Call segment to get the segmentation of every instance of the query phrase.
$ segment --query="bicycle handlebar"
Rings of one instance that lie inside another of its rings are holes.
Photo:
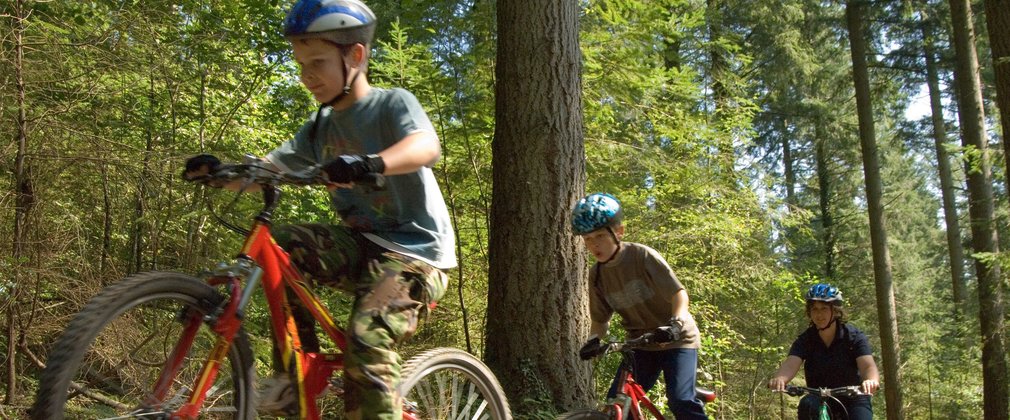
[[[191,178],[188,180],[205,184],[226,183],[238,180],[244,180],[249,184],[254,184],[269,187],[275,187],[281,185],[307,186],[312,185],[330,185],[334,184],[328,181],[321,170],[321,165],[316,165],[298,174],[294,174],[278,171],[260,164],[259,159],[247,158],[246,163],[236,164],[222,164],[209,173]],[[368,173],[357,179],[355,183],[379,189],[383,188],[385,184],[385,178],[382,174]]]
[[[783,392],[791,396],[800,396],[806,394],[824,397],[853,397],[865,395],[871,395],[862,391],[861,386],[849,386],[834,388],[820,388],[802,387],[790,385],[787,384],[784,391],[774,391],[777,392]]]
[[[631,350],[651,344],[662,343],[659,341],[655,340],[655,334],[650,332],[642,335],[636,338],[623,341],[610,341],[606,343],[608,347],[607,353],[620,352],[627,350]]]

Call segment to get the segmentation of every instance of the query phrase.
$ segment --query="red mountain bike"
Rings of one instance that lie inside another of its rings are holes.
[[[576,420],[580,419],[595,420],[644,420],[648,419],[665,420],[659,408],[648,398],[644,389],[633,379],[633,350],[640,347],[653,342],[653,333],[647,333],[635,339],[626,341],[611,341],[606,344],[608,348],[604,354],[620,352],[623,358],[619,371],[618,393],[614,399],[606,401],[597,409],[584,409],[563,413],[558,420]],[[705,404],[716,400],[716,394],[712,391],[701,388],[696,388],[696,397]]]
[[[224,182],[239,180],[261,187],[264,205],[247,232],[245,242],[235,261],[221,263],[201,279],[173,272],[152,272],[135,275],[104,289],[76,315],[54,346],[40,380],[40,386],[30,415],[35,419],[254,419],[256,412],[254,353],[241,323],[249,312],[263,310],[249,305],[253,293],[261,287],[266,295],[274,340],[284,360],[294,360],[290,371],[297,372],[300,418],[314,420],[322,415],[315,399],[326,390],[340,394],[346,335],[290,262],[289,255],[274,242],[270,232],[270,218],[280,199],[279,185],[321,185],[326,183],[318,174],[303,177],[269,171],[250,159],[244,164],[223,166],[202,180]],[[476,357],[458,349],[442,348],[426,351],[405,363],[397,394],[403,398],[403,419],[511,419],[509,407],[500,385],[490,370]],[[311,353],[303,351],[284,289],[291,289],[341,351],[336,353]]]

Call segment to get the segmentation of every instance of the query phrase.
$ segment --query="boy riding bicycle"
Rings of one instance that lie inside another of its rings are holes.
[[[293,261],[313,283],[336,287],[353,294],[354,302],[348,326],[349,337],[344,379],[346,418],[401,419],[401,405],[394,394],[400,375],[401,361],[393,346],[412,335],[425,308],[444,294],[448,282],[443,270],[455,267],[454,236],[442,194],[430,168],[440,156],[440,144],[430,120],[414,96],[404,89],[383,89],[370,86],[365,73],[376,22],[375,14],[359,0],[299,0],[288,13],[283,34],[291,42],[294,57],[301,69],[300,81],[322,105],[292,138],[265,156],[264,163],[284,173],[298,173],[319,166],[336,188],[330,189],[331,202],[343,223],[302,224],[276,227],[272,230],[277,243],[290,253]],[[298,411],[290,355],[278,355],[275,348],[275,376],[261,397],[261,412],[290,416]],[[319,346],[313,319],[306,308],[294,307],[293,314],[304,350],[316,353]],[[221,161],[210,155],[197,155],[186,162],[186,176],[191,177],[213,169]],[[372,174],[387,176],[383,190],[353,183]],[[240,185],[224,185],[237,190]]]
[[[586,246],[597,262],[589,272],[590,292],[591,335],[580,351],[580,358],[587,360],[606,351],[606,347],[599,338],[606,335],[613,312],[620,314],[629,339],[651,332],[664,339],[650,347],[634,350],[634,379],[647,391],[653,387],[662,371],[665,381],[669,408],[677,419],[707,419],[703,404],[695,396],[695,389],[698,349],[700,345],[698,327],[688,310],[689,302],[687,293],[663,257],[656,250],[641,244],[621,241],[625,231],[622,222],[623,212],[617,199],[609,194],[597,193],[588,196],[577,202],[572,211],[573,232],[583,238]],[[613,399],[616,395],[619,378],[615,377],[607,396]]]

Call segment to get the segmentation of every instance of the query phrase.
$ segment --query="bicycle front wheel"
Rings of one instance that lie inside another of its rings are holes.
[[[135,275],[104,289],[79,312],[52,348],[47,364],[40,377],[40,385],[31,414],[33,419],[85,419],[164,418],[188,401],[197,378],[217,338],[206,322],[190,323],[197,329],[188,353],[173,359],[181,362],[177,373],[164,386],[159,398],[154,392],[163,368],[170,360],[188,320],[202,320],[225,299],[213,287],[193,277],[171,272],[152,272]],[[219,419],[247,419],[255,417],[253,360],[247,336],[240,328],[199,413],[200,418]]]
[[[442,419],[477,419],[506,420],[511,419],[511,412],[503,390],[494,375],[484,363],[462,350],[450,348],[438,348],[423,353],[411,359],[404,367],[401,382],[399,386],[400,394],[404,399],[404,409],[418,418],[427,420]]]

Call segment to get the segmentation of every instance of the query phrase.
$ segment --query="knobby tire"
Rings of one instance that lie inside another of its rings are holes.
[[[78,313],[54,345],[39,381],[39,389],[30,415],[34,419],[57,420],[62,419],[153,418],[176,409],[185,402],[216,336],[206,323],[202,324],[192,347],[165,398],[155,407],[144,407],[143,401],[151,394],[162,366],[181,335],[183,314],[209,314],[225,299],[214,288],[202,281],[187,275],[169,272],[151,272],[134,275],[105,288]],[[200,419],[255,419],[255,373],[249,341],[244,331],[239,329],[201,410]]]
[[[467,419],[510,420],[512,417],[506,397],[496,378],[488,367],[477,358],[462,350],[451,348],[436,348],[417,355],[408,361],[403,368],[399,390],[408,405],[416,405],[418,418],[426,420],[445,419]]]

